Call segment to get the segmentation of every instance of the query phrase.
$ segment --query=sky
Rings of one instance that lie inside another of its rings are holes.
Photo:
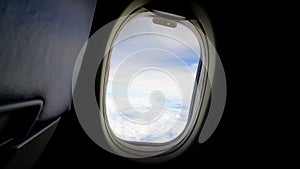
[[[164,143],[172,140],[182,133],[188,121],[189,110],[194,86],[195,76],[200,57],[200,49],[198,41],[192,31],[183,24],[177,22],[177,27],[175,28],[154,24],[151,17],[147,16],[140,16],[129,22],[119,33],[112,49],[111,55],[106,93],[106,114],[109,125],[115,135],[119,138],[127,141],[157,143]]]

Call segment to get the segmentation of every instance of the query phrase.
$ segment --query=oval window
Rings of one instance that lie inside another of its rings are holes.
[[[154,12],[144,12],[127,18],[121,26],[114,38],[108,58],[106,71],[105,96],[105,113],[106,121],[113,135],[118,139],[129,143],[148,144],[165,144],[171,142],[178,142],[182,140],[193,125],[198,112],[194,110],[195,97],[200,84],[200,74],[202,67],[202,52],[200,37],[199,33],[192,23],[182,18],[177,19],[168,19]]]

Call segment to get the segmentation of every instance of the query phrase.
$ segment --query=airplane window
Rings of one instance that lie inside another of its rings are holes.
[[[191,116],[197,112],[192,110],[194,104],[195,87],[198,83],[196,79],[197,73],[201,67],[201,46],[192,24],[188,21],[184,20],[172,20],[161,17],[152,12],[145,12],[132,17],[123,25],[115,36],[114,41],[109,54],[108,67],[106,74],[105,99],[105,114],[107,122],[112,134],[124,141],[131,142],[161,144],[173,141],[181,136],[188,127],[191,122]]]

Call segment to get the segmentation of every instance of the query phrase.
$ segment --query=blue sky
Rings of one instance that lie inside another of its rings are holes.
[[[194,79],[200,56],[200,48],[197,40],[192,31],[183,24],[178,23],[176,28],[172,28],[154,24],[151,17],[138,17],[126,26],[119,34],[112,50],[106,97],[106,109],[109,125],[116,136],[123,140],[144,142],[161,143],[170,141],[180,134],[186,126],[189,112],[189,108],[194,85]]]

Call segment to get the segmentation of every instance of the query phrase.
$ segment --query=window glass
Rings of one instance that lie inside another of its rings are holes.
[[[200,56],[200,46],[197,38],[192,30],[182,22],[177,22],[171,21],[171,24],[167,24],[169,20],[162,20],[166,25],[156,23],[154,19],[160,18],[149,12],[148,13],[140,14],[129,20],[122,28],[117,35],[111,51],[108,63],[107,83],[105,92],[105,106],[107,122],[113,134],[120,139],[131,142],[154,143],[165,143],[173,140],[183,132],[189,121],[190,108],[194,89],[196,72],[201,63]]]

